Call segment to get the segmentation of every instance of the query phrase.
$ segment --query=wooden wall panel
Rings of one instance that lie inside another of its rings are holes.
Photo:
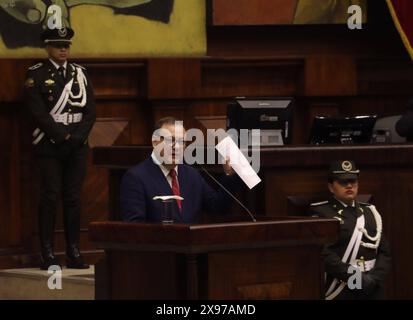
[[[12,102],[21,99],[23,92],[25,77],[27,68],[32,64],[32,60],[26,60],[4,59],[0,59],[0,72],[2,80],[1,79],[0,94],[0,102]]]
[[[97,100],[97,117],[102,119],[113,118],[123,118],[129,120],[130,139],[129,144],[148,144],[150,141],[150,134],[152,127],[152,109],[145,103],[131,99],[121,100],[123,99],[111,100],[106,99],[102,100]]]
[[[9,235],[8,226],[10,222],[9,216],[12,208],[11,197],[10,174],[10,170],[12,165],[10,161],[11,151],[11,142],[9,138],[9,133],[12,128],[12,126],[7,116],[2,112],[0,114],[0,143],[1,143],[3,152],[0,153],[0,161],[1,165],[0,176],[0,218],[2,222],[0,225],[0,247],[6,246],[9,242]],[[4,108],[4,105],[1,107]]]
[[[153,99],[170,99],[189,98],[198,96],[198,93],[200,81],[200,59],[193,59],[173,58],[171,59],[150,59],[148,63],[148,98]]]
[[[351,96],[357,94],[357,77],[355,61],[353,57],[342,55],[336,55],[334,56],[325,56],[309,57],[306,59],[305,82],[305,95],[310,96]]]
[[[134,99],[134,98],[146,96],[146,66],[145,62],[140,60],[130,61],[115,60],[101,61],[86,60],[79,62],[86,67],[94,87],[94,91],[97,99],[114,99],[118,98],[123,99]]]
[[[284,96],[297,95],[301,93],[304,61],[300,59],[235,59],[208,59],[203,62],[201,68],[201,93],[202,97],[224,97],[247,96]]]
[[[1,223],[0,232],[0,250],[8,245],[17,246],[20,244],[21,236],[21,215],[20,217],[21,203],[19,193],[21,180],[20,167],[19,128],[20,124],[17,117],[18,111],[13,104],[0,103],[0,143],[2,151],[0,157],[1,168],[0,173],[0,219]],[[16,116],[9,118],[10,113]]]
[[[395,59],[388,60],[374,59],[360,59],[357,63],[357,79],[358,93],[362,95],[379,95],[383,94],[402,95],[410,91],[413,86],[413,64]]]
[[[208,0],[208,4],[210,12],[208,12],[211,25],[219,26],[234,25],[262,25],[287,24],[292,23],[297,5],[297,0],[274,0],[270,1],[264,0]]]

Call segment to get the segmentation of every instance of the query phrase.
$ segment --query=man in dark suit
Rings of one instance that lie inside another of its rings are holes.
[[[152,199],[156,196],[167,196],[171,195],[180,196],[185,200],[174,200],[172,204],[173,208],[173,220],[177,222],[190,223],[199,222],[202,210],[220,213],[224,213],[228,208],[230,202],[228,196],[223,190],[215,191],[206,183],[198,171],[190,166],[182,163],[185,144],[185,130],[182,123],[173,118],[163,118],[156,124],[152,142],[154,149],[151,156],[140,164],[127,171],[121,182],[120,197],[122,218],[126,221],[146,221],[157,222],[162,220],[161,216],[164,209],[162,202]],[[221,183],[234,191],[236,184],[240,182],[233,176],[233,171],[227,162],[224,166],[225,176]]]
[[[358,180],[359,172],[353,161],[336,161],[331,164],[329,175],[328,187],[333,196],[329,201],[311,204],[310,214],[314,216],[337,219],[340,223],[340,232],[338,241],[326,247],[323,252],[326,275],[326,299],[352,300],[371,299],[382,299],[384,295],[384,284],[385,278],[389,271],[391,263],[390,247],[382,234],[382,219],[374,205],[358,202],[356,198],[358,193]],[[357,284],[357,282],[349,278],[356,274],[355,269],[360,270],[361,280],[360,287],[350,287],[348,283]],[[350,270],[351,265],[355,271]]]
[[[33,141],[40,171],[41,180],[39,214],[39,233],[41,245],[41,269],[47,270],[51,265],[59,265],[53,251],[53,239],[58,197],[62,192],[64,221],[66,241],[67,267],[80,269],[87,268],[79,251],[80,213],[80,194],[86,171],[88,148],[88,136],[95,120],[95,107],[92,86],[84,68],[76,64],[67,61],[70,50],[71,39],[75,33],[68,28],[47,30],[43,33],[42,38],[49,56],[48,60],[30,67],[27,73],[25,88],[27,105],[37,127],[33,133]]]

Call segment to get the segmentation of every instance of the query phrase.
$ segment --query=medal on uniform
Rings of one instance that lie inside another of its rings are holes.
[[[51,86],[55,84],[55,81],[51,79],[47,79],[46,81],[45,79],[45,85],[47,86]]]
[[[25,82],[25,86],[28,87],[34,87],[35,83],[34,79],[32,78],[28,78]]]

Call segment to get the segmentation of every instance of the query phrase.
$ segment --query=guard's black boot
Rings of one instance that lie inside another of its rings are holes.
[[[67,248],[66,252],[67,258],[67,268],[76,269],[88,269],[89,265],[85,263],[82,256],[81,255],[77,245],[71,245]]]
[[[43,270],[48,270],[50,266],[51,266],[55,265],[60,267],[58,261],[53,252],[53,247],[49,244],[41,247],[41,262],[40,269]]]

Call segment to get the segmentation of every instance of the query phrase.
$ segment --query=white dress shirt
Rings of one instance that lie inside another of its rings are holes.
[[[62,66],[58,64],[51,59],[49,59],[52,64],[53,64],[57,71],[58,70],[59,70],[60,67],[63,67],[64,68],[64,72],[63,76],[66,77],[67,65],[67,61],[65,61],[65,62]]]
[[[170,170],[164,167],[157,157],[156,156],[154,152],[152,152],[151,157],[154,163],[158,165],[160,168],[171,188],[172,188],[172,178],[169,174]],[[179,186],[178,177],[178,166],[175,166],[175,168],[178,186]]]
[[[341,201],[336,198],[335,198],[337,201],[341,203],[344,207],[345,208],[349,207],[348,206],[347,204]],[[355,201],[353,200],[351,207],[355,207]]]

